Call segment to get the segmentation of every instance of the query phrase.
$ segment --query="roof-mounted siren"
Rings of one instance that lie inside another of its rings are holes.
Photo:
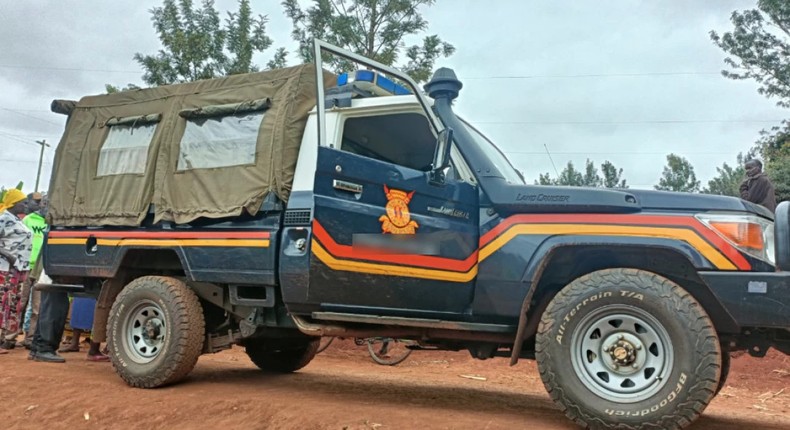
[[[457,98],[463,85],[457,78],[455,72],[451,69],[445,67],[437,69],[430,81],[424,85],[424,89],[429,96],[430,97],[437,101],[443,99],[449,102]]]

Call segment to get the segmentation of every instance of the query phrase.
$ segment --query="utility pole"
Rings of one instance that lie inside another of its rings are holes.
[[[45,147],[51,146],[47,144],[45,139],[40,141],[35,142],[41,146],[40,156],[38,164],[38,169],[35,186],[34,192],[38,192],[39,183],[40,179],[41,172]]]

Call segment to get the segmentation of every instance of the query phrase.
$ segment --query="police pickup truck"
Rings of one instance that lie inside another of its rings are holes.
[[[491,141],[452,111],[462,85],[450,69],[439,69],[422,90],[404,73],[317,40],[313,65],[84,98],[78,102],[53,101],[53,110],[68,115],[66,130],[58,148],[53,175],[44,267],[55,283],[39,287],[98,296],[94,337],[107,340],[115,371],[131,386],[153,388],[185,379],[200,356],[241,344],[258,368],[291,373],[311,362],[322,336],[403,338],[426,349],[467,350],[476,358],[536,359],[546,389],[570,419],[589,428],[683,428],[699,416],[726,381],[732,351],[744,350],[760,358],[771,347],[790,354],[790,221],[786,202],[774,213],[736,198],[636,190],[587,189],[529,185]],[[321,68],[327,53],[363,65],[367,69],[336,76]]]

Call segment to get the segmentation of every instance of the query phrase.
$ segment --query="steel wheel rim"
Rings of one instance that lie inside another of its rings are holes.
[[[125,334],[124,338],[125,348],[130,354],[130,358],[134,361],[142,364],[151,362],[158,357],[165,344],[167,328],[163,310],[154,301],[146,300],[137,304],[125,319],[123,329]]]
[[[573,368],[584,386],[603,399],[620,403],[635,403],[650,397],[664,386],[673,368],[674,351],[667,331],[657,319],[642,309],[625,305],[608,305],[596,310],[582,319],[572,334],[571,342],[572,362]]]

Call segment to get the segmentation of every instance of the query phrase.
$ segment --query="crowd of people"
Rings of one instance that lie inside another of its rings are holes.
[[[30,349],[29,358],[37,361],[62,363],[66,360],[58,353],[79,352],[81,335],[92,329],[95,301],[91,298],[75,297],[71,299],[71,337],[59,348],[67,321],[68,301],[64,293],[52,293],[42,294],[35,286],[38,281],[49,281],[43,269],[43,257],[41,251],[47,229],[46,217],[47,203],[46,196],[36,192],[26,195],[19,189],[9,189],[3,193],[0,203],[0,294],[0,356],[18,347]],[[100,351],[98,343],[88,340],[90,344],[87,360],[102,362],[109,361],[108,357]],[[19,343],[17,338],[23,334],[25,338]]]

